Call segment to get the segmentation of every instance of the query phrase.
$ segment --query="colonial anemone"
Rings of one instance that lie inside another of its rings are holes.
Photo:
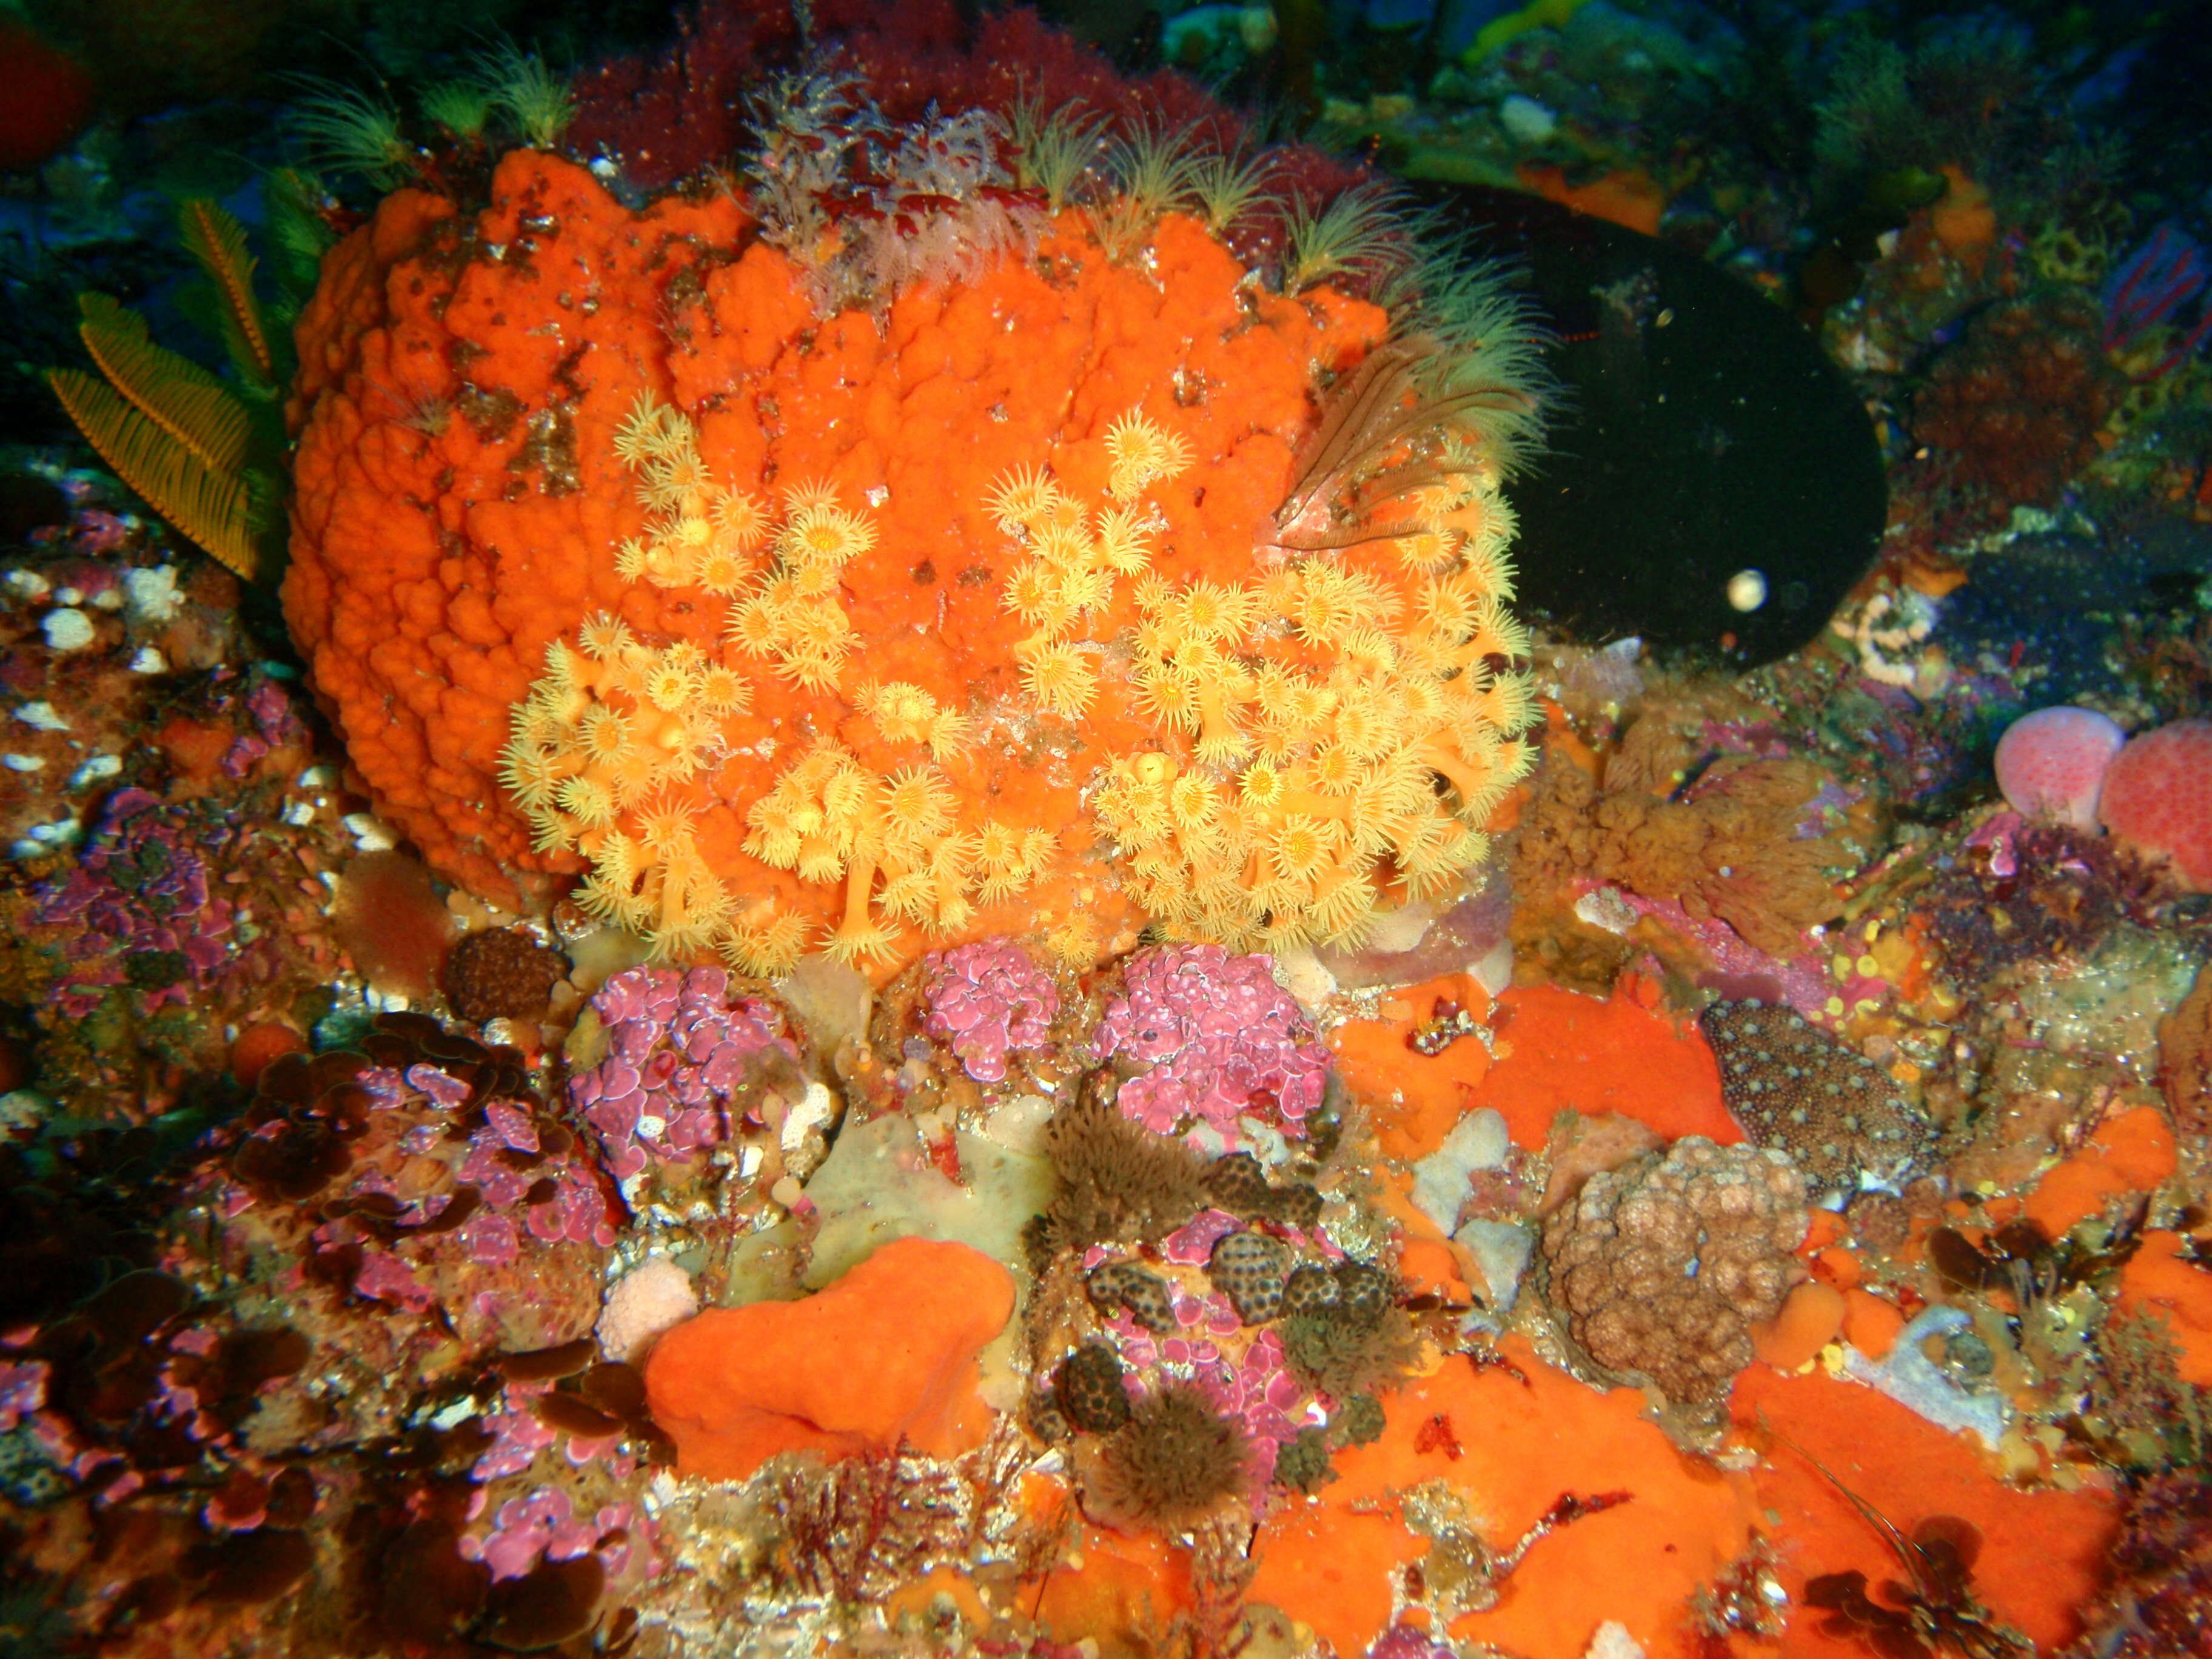
[[[298,491],[286,612],[361,775],[440,870],[479,891],[574,874],[581,903],[679,957],[718,951],[745,972],[777,972],[814,947],[880,969],[934,941],[1033,931],[1073,963],[1133,942],[1137,927],[1242,945],[1354,940],[1389,907],[1449,892],[1486,852],[1481,825],[1527,765],[1529,711],[1499,483],[1536,410],[1525,325],[1488,288],[1412,261],[1410,240],[1370,216],[1360,287],[1414,296],[1395,309],[1298,274],[1336,270],[1310,216],[1279,270],[1253,270],[1190,206],[1191,157],[1132,144],[1083,205],[1013,187],[1024,161],[997,122],[972,111],[877,157],[876,193],[915,203],[895,224],[840,215],[850,174],[813,181],[772,123],[758,188],[623,206],[585,169],[529,149],[501,162],[483,208],[403,190],[331,255],[302,327]],[[459,416],[434,432],[405,417],[428,397]],[[819,88],[789,104],[786,126],[823,120]],[[959,157],[929,192],[896,174]],[[1030,125],[1031,144],[1079,141]]]

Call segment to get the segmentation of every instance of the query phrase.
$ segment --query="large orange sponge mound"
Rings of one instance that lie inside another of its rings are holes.
[[[803,237],[790,195],[714,192],[625,206],[584,168],[532,150],[501,160],[482,207],[403,190],[332,253],[302,320],[289,623],[369,792],[441,873],[494,897],[530,877],[581,876],[585,907],[680,959],[718,953],[743,973],[773,975],[816,949],[886,975],[923,944],[1032,930],[1073,965],[1134,942],[1138,926],[1250,947],[1356,939],[1382,910],[1449,892],[1486,851],[1480,824],[1528,762],[1525,632],[1510,615],[1508,442],[1534,406],[1514,350],[1482,357],[1518,325],[1509,307],[1483,312],[1489,345],[1405,331],[1383,307],[1306,277],[1271,286],[1209,225],[1164,202],[1066,206],[1006,191],[995,242],[962,242],[967,217],[896,233],[906,260],[859,306],[823,276],[856,246],[833,229]]]
[[[982,1443],[989,1412],[977,1395],[978,1353],[1003,1328],[1012,1310],[1015,1287],[1007,1269],[969,1246],[908,1237],[888,1243],[821,1292],[800,1301],[709,1310],[661,1336],[645,1366],[647,1398],[653,1419],[677,1443],[678,1474],[710,1479],[743,1480],[776,1453],[811,1449],[835,1457],[904,1443],[931,1455],[954,1456]]]

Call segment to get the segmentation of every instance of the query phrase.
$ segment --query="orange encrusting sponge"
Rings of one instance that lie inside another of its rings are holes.
[[[1495,1054],[1474,1040],[1455,1042],[1434,1056],[1423,1056],[1408,1047],[1407,1037],[1442,997],[1484,1013],[1488,1001],[1472,982],[1455,977],[1395,993],[1395,1017],[1345,1023],[1328,1034],[1340,1073],[1358,1098],[1371,1103],[1383,1151],[1407,1161],[1431,1153],[1463,1113],[1488,1107],[1504,1115],[1516,1144],[1543,1146],[1554,1115],[1571,1106],[1589,1115],[1614,1110],[1643,1121],[1666,1139],[1699,1133],[1727,1146],[1744,1139],[1722,1101],[1717,1063],[1693,1025],[1686,1031],[1631,996],[1600,999],[1553,986],[1515,987],[1504,991],[1490,1025],[1498,1035]]]
[[[1388,1425],[1380,1441],[1338,1454],[1340,1477],[1312,1499],[1286,1503],[1266,1522],[1251,1599],[1279,1607],[1346,1654],[1362,1653],[1392,1620],[1394,1584],[1432,1541],[1407,1523],[1406,1498],[1425,1488],[1462,1504],[1487,1545],[1505,1549],[1565,1493],[1588,1498],[1626,1492],[1629,1501],[1562,1527],[1538,1541],[1511,1576],[1496,1607],[1455,1619],[1450,1635],[1541,1659],[1582,1659],[1600,1622],[1617,1619],[1653,1654],[1677,1659],[1688,1598],[1745,1549],[1758,1514],[1747,1480],[1686,1457],[1643,1415],[1644,1401],[1635,1390],[1595,1391],[1544,1363],[1516,1336],[1501,1345],[1519,1376],[1501,1368],[1480,1372],[1459,1355],[1387,1399]]]
[[[586,902],[681,957],[715,948],[744,972],[774,974],[817,946],[881,973],[932,941],[1038,928],[1062,960],[1085,965],[1150,921],[1243,945],[1352,936],[1372,912],[1450,885],[1486,849],[1476,825],[1525,765],[1526,680],[1490,665],[1526,650],[1509,616],[1510,518],[1480,434],[1434,422],[1357,477],[1297,472],[1328,384],[1419,362],[1380,307],[1329,289],[1273,294],[1194,219],[1164,216],[1139,258],[1110,259],[1079,210],[1040,218],[1036,247],[904,289],[881,311],[815,314],[805,270],[763,240],[736,197],[623,208],[582,168],[526,150],[501,161],[483,211],[402,191],[333,253],[303,319],[289,623],[371,794],[442,874],[497,896],[517,872],[592,875]],[[1389,403],[1413,382],[1370,374]]]
[[[988,1431],[990,1411],[977,1395],[978,1353],[1003,1328],[1013,1309],[1014,1285],[1007,1269],[968,1245],[906,1237],[886,1244],[821,1292],[799,1301],[708,1310],[660,1337],[645,1365],[647,1400],[653,1419],[676,1443],[680,1475],[741,1480],[779,1452],[812,1449],[833,1457],[905,1443],[929,1455],[951,1458],[981,1444]]]
[[[1780,1651],[1784,1659],[1847,1659],[1867,1650],[1853,1634],[1824,1635],[1825,1616],[1802,1603],[1806,1579],[1856,1568],[1875,1584],[1901,1576],[1893,1544],[1859,1505],[1863,1503],[1905,1535],[1934,1516],[1958,1516],[1975,1527],[1984,1541],[1973,1577],[1973,1591],[1998,1620],[2016,1628],[2047,1653],[2078,1635],[2076,1612],[2093,1595],[2117,1515],[2114,1496],[2094,1486],[2074,1491],[2019,1491],[1996,1477],[1972,1438],[1936,1426],[1875,1390],[1820,1371],[1790,1376],[1755,1365],[1738,1378],[1729,1407],[1739,1431],[1761,1446],[1763,1455],[1753,1479],[1781,1559],[1777,1570],[1795,1605]]]

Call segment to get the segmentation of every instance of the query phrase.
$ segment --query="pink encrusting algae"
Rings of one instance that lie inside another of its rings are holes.
[[[1220,945],[1200,944],[1141,951],[1127,963],[1123,989],[1108,1006],[1093,1041],[1100,1059],[1145,1068],[1122,1085],[1119,1098],[1123,1114],[1160,1133],[1209,1138],[1221,1150],[1239,1146],[1239,1119],[1247,1116],[1294,1139],[1322,1100],[1328,1070],[1327,1052],[1297,1003],[1274,981],[1267,956],[1236,955]]]
[[[568,1103],[596,1132],[609,1167],[619,1179],[636,1176],[653,1159],[682,1164],[728,1141],[737,1130],[727,1115],[732,1092],[767,1064],[795,1073],[798,1054],[773,1004],[732,994],[730,975],[716,967],[684,970],[638,968],[617,975],[599,991],[591,1005],[607,1038],[605,1055],[596,1065],[577,1073],[568,1083]]]
[[[991,939],[925,957],[925,996],[930,1010],[924,1028],[932,1035],[948,1041],[969,1076],[979,1082],[995,1083],[1006,1079],[1009,1054],[1043,1045],[1060,1006],[1060,995],[1049,975],[1019,946],[1008,940]]]

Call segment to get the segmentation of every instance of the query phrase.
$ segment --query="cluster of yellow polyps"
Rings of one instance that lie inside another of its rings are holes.
[[[513,714],[501,780],[533,823],[538,850],[574,850],[592,861],[577,900],[589,912],[647,936],[659,956],[683,957],[715,947],[741,971],[766,975],[788,971],[811,941],[815,925],[763,899],[733,894],[699,849],[695,809],[678,790],[725,754],[721,720],[748,707],[752,690],[736,663],[745,656],[770,659],[775,672],[811,689],[836,685],[852,641],[838,583],[843,565],[874,546],[875,527],[822,487],[787,491],[780,520],[750,495],[720,488],[698,453],[696,429],[682,413],[643,398],[617,436],[617,452],[640,476],[646,531],[616,550],[618,575],[667,587],[695,585],[729,601],[721,661],[689,641],[653,647],[604,615],[547,649],[545,671]],[[809,881],[845,884],[843,918],[823,947],[847,962],[888,955],[902,921],[944,933],[968,926],[976,904],[1014,896],[1038,878],[1055,849],[1052,835],[986,822],[963,827],[950,782],[928,764],[878,775],[834,743],[821,742],[789,766],[748,814],[747,854]],[[855,701],[886,740],[919,745],[942,762],[966,744],[969,721],[919,686],[897,682],[860,686]]]
[[[617,572],[626,580],[647,580],[663,588],[695,585],[728,597],[745,587],[754,568],[750,556],[768,534],[769,516],[757,497],[716,487],[697,449],[696,427],[681,411],[641,395],[615,440],[616,454],[639,474],[638,497],[649,512],[643,535],[623,542],[615,555]]]
[[[727,619],[727,641],[749,655],[771,659],[776,672],[811,689],[834,685],[852,645],[850,622],[838,598],[843,566],[875,545],[874,526],[840,504],[828,486],[802,486],[787,491],[780,525],[757,496],[718,486],[698,451],[696,428],[682,412],[643,396],[616,437],[615,452],[640,475],[638,497],[649,511],[643,535],[626,540],[616,552],[617,574],[627,580],[646,580],[661,587],[697,586],[737,604]],[[770,556],[770,567],[763,574],[752,555],[765,541]]]
[[[858,702],[885,740],[926,745],[938,762],[945,761],[968,744],[970,721],[941,704],[925,689],[906,682],[868,683],[858,688]]]
[[[749,813],[745,853],[769,866],[793,870],[805,881],[845,883],[844,915],[824,948],[848,963],[872,959],[890,953],[897,935],[878,915],[942,933],[957,931],[973,921],[975,902],[1010,896],[1034,881],[1049,862],[1055,839],[1044,830],[1018,831],[990,821],[974,831],[959,826],[957,799],[950,783],[933,767],[915,765],[884,778],[870,772],[836,744],[823,742],[786,770]]]
[[[544,672],[514,710],[501,767],[502,781],[531,818],[540,850],[577,849],[591,858],[593,870],[577,896],[586,910],[653,937],[665,954],[687,954],[706,948],[726,932],[735,901],[696,848],[690,811],[665,793],[696,776],[720,744],[721,718],[747,706],[750,689],[741,674],[686,641],[658,647],[638,641],[621,621],[602,615],[584,623],[574,648],[557,641],[548,647]],[[630,814],[631,832],[617,827]]]
[[[1126,677],[1129,702],[1158,732],[1155,747],[1109,757],[1091,799],[1133,899],[1166,931],[1247,946],[1358,942],[1381,910],[1447,891],[1487,850],[1480,826],[1528,765],[1529,683],[1505,664],[1527,653],[1527,633],[1509,614],[1510,520],[1489,465],[1447,434],[1418,488],[1376,503],[1335,494],[1255,555],[1256,580],[1170,582],[1151,568],[1160,518],[1143,493],[1189,465],[1182,441],[1134,412],[1109,429],[1107,500],[1087,505],[1040,467],[1007,474],[985,505],[1023,555],[1006,580],[1002,601],[1032,629],[1012,647],[1026,694],[1046,714],[1079,720],[1097,695],[1102,670]],[[549,649],[545,673],[517,709],[502,775],[547,849],[574,849],[592,861],[580,902],[678,956],[714,946],[744,972],[787,970],[816,929],[763,896],[732,894],[702,854],[683,787],[726,753],[720,720],[748,706],[745,656],[808,688],[835,687],[851,644],[839,573],[875,544],[875,527],[821,488],[786,492],[781,514],[714,483],[684,416],[641,400],[617,445],[640,476],[647,530],[617,553],[627,579],[700,586],[728,602],[720,661],[689,641],[653,647],[605,617]],[[1057,850],[1053,834],[974,819],[938,766],[969,742],[971,720],[916,684],[893,682],[858,686],[851,702],[887,742],[915,747],[915,764],[879,775],[834,740],[814,740],[748,810],[744,852],[762,865],[844,889],[842,916],[824,947],[847,962],[886,957],[908,923],[945,936],[972,926],[978,906],[1015,896],[1046,874]],[[1088,962],[1096,931],[1078,914],[1048,940],[1068,961]],[[1115,611],[1126,580],[1137,622],[1109,639],[1085,639],[1091,621]]]
[[[1172,584],[1149,571],[1153,520],[1136,507],[1142,490],[1186,465],[1176,440],[1134,414],[1109,433],[1110,504],[1091,514],[1043,471],[1023,468],[1001,481],[988,504],[1000,528],[1030,550],[1006,582],[1004,603],[1036,630],[1016,647],[1028,692],[1046,712],[1078,718],[1097,693],[1095,658],[1063,637],[1114,601],[1117,578],[1133,577],[1139,621],[1127,650],[1133,702],[1162,732],[1164,748],[1114,758],[1091,805],[1117,849],[1132,896],[1168,931],[1243,945],[1357,942],[1382,908],[1445,891],[1488,850],[1480,826],[1532,761],[1521,733],[1534,714],[1528,680],[1497,663],[1526,655],[1528,634],[1510,615],[1511,520],[1490,466],[1455,439],[1445,439],[1433,483],[1356,511],[1357,527],[1313,542],[1259,581]]]
[[[1018,469],[1002,480],[987,504],[1001,531],[1027,544],[1030,556],[1013,568],[1004,586],[1005,605],[1034,630],[1013,647],[1028,695],[1046,712],[1074,720],[1086,711],[1097,690],[1097,676],[1092,658],[1063,636],[1112,600],[1116,579],[1148,569],[1155,522],[1133,505],[1148,484],[1179,475],[1190,463],[1185,441],[1133,411],[1109,428],[1106,441],[1111,468],[1108,489],[1115,505],[1091,514],[1040,469]]]

